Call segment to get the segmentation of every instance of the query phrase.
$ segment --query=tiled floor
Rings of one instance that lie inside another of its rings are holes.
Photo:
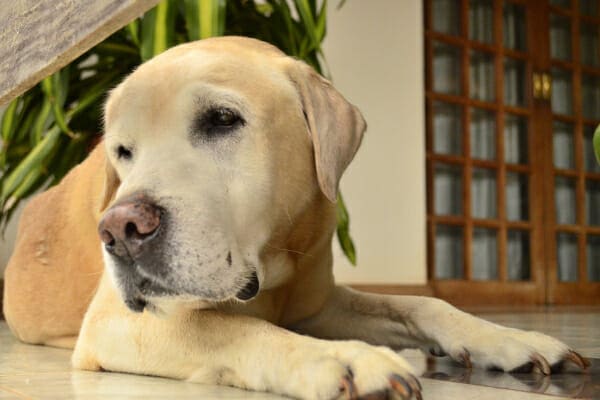
[[[0,322],[0,400],[37,398],[46,399],[142,398],[147,399],[161,398],[228,399],[275,399],[281,397],[264,393],[255,393],[224,387],[211,387],[165,379],[112,373],[95,373],[71,370],[69,364],[70,351],[44,347],[23,345],[14,340],[4,322]],[[441,399],[521,400],[530,399],[555,399],[561,396],[587,398],[600,397],[600,360],[594,360],[593,372],[585,374],[566,373],[548,378],[535,374],[509,374],[478,370],[468,371],[444,359],[428,360],[418,351],[404,351],[404,355],[422,373],[423,395],[426,400]],[[519,328],[537,330],[551,334],[565,341],[587,357],[600,359],[600,309],[573,309],[567,310],[549,309],[516,313],[479,311],[478,314],[492,321]]]

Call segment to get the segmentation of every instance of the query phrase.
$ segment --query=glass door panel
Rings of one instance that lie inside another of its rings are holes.
[[[580,52],[581,64],[586,66],[595,67],[599,67],[599,58],[600,42],[599,38],[598,25],[591,23],[582,22],[580,26]],[[584,1],[579,4],[586,3]]]
[[[498,247],[497,230],[485,228],[475,228],[473,234],[473,259],[472,280],[497,280],[498,276]]]
[[[550,4],[551,4],[558,7],[566,8],[570,8],[571,6],[571,0],[550,0]],[[584,1],[586,0],[582,0]]]
[[[558,68],[552,68],[552,80],[553,84],[552,95],[552,111],[557,114],[568,115],[573,115],[573,86],[571,73],[569,71]]]
[[[463,147],[462,142],[463,121],[462,120],[462,111],[461,107],[455,104],[436,101],[433,106],[433,127],[434,133],[433,142],[434,152],[438,154],[454,155],[461,156]]]
[[[526,98],[526,62],[517,59],[505,58],[504,63],[504,103],[511,106],[520,107],[525,106]]]
[[[595,120],[600,120],[600,77],[593,75],[583,74],[582,79],[582,111],[584,119]]]
[[[580,0],[579,3],[580,9],[580,13],[583,15],[588,16],[595,17],[599,16],[600,4],[599,0]]]
[[[585,200],[586,216],[586,224],[592,226],[600,226],[600,180],[596,180],[588,179],[586,182]]]
[[[492,102],[495,98],[495,87],[494,80],[495,72],[494,59],[493,55],[485,52],[476,51],[472,51],[470,57],[470,67],[469,72],[470,80],[470,97],[477,100]]]
[[[560,225],[572,225],[576,223],[576,204],[577,206],[576,197],[576,183],[575,179],[559,176],[555,177],[555,199],[556,223]]]
[[[514,172],[507,172],[506,177],[506,218],[511,221],[526,221],[529,217],[529,206],[528,183],[528,175]]]
[[[463,253],[464,245],[463,228],[458,226],[444,225],[436,225],[435,248],[436,259],[435,270],[435,279],[462,279],[464,275],[464,260]]]
[[[494,40],[493,35],[493,0],[470,0],[468,9],[469,17],[469,38],[472,40],[482,42],[488,44],[492,44]]]
[[[457,5],[456,0],[432,0],[432,27],[434,31],[451,35],[458,35],[460,32],[460,9]]]
[[[528,143],[527,120],[526,118],[509,114],[506,113],[504,123],[504,146],[505,162],[511,164],[528,164]]]
[[[587,268],[587,276],[589,282],[600,282],[600,235],[588,235],[587,240],[586,250]]]
[[[472,195],[471,202],[472,214],[473,218],[486,219],[495,219],[497,215],[497,208],[496,175],[494,170],[481,168],[474,168],[473,171],[471,190]]]
[[[526,281],[530,279],[531,275],[530,268],[529,239],[529,235],[527,231],[517,230],[510,229],[512,230],[508,230],[507,247],[507,253],[506,257],[507,261],[507,265],[508,279],[514,281]]]
[[[459,166],[448,164],[436,163],[435,170],[434,186],[435,194],[435,213],[438,215],[461,215],[463,211],[462,189],[463,185],[462,180],[462,168]]]
[[[558,279],[562,282],[576,282],[578,279],[578,246],[577,237],[575,234],[567,233],[557,233],[557,249],[558,271]]]
[[[524,5],[515,3],[505,2],[503,10],[503,44],[506,49],[521,51],[527,51],[527,39],[525,7]]]
[[[554,130],[553,135],[553,155],[554,167],[558,169],[571,169],[575,167],[575,159],[574,132],[573,127],[571,124],[560,122],[554,122],[553,127]]]
[[[551,57],[556,60],[569,61],[571,60],[571,22],[569,18],[561,15],[552,14],[550,21],[550,39]]]
[[[434,75],[433,90],[436,92],[445,94],[458,95],[461,93],[461,52],[460,48],[440,42],[435,42],[433,48],[433,77]]]
[[[471,158],[492,160],[496,158],[496,121],[495,114],[491,111],[480,109],[471,109],[470,139],[471,143]]]

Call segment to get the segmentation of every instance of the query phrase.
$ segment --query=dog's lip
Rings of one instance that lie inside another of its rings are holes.
[[[239,300],[246,301],[251,299],[255,297],[258,293],[260,288],[260,285],[256,271],[253,271],[252,274],[248,280],[247,284],[240,290],[239,290],[235,296]]]

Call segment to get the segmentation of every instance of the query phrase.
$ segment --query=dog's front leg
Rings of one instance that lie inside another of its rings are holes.
[[[328,341],[300,335],[255,318],[209,311],[182,310],[161,318],[149,313],[134,314],[124,307],[109,279],[104,277],[85,318],[73,356],[75,368],[127,372],[167,377],[214,385],[225,385],[260,391],[269,391],[300,398],[317,399],[354,398],[359,395],[394,393],[401,398],[420,397],[420,386],[411,371],[411,367],[399,356],[385,347],[375,347],[359,341]]]
[[[345,287],[336,287],[327,303],[319,313],[290,327],[296,331],[318,337],[332,339],[359,339],[372,344],[383,345],[396,349],[409,348],[418,348],[436,355],[447,355],[468,366],[475,365],[487,368],[497,368],[507,371],[535,366],[547,375],[567,360],[584,369],[589,365],[587,361],[560,341],[544,334],[503,327],[461,311],[442,300],[428,297],[380,295],[359,292]]]

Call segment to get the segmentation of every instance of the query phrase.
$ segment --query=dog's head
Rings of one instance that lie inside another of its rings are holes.
[[[275,236],[282,238],[292,235],[298,220],[317,204],[327,204],[329,210],[336,201],[339,179],[359,146],[365,126],[361,113],[306,64],[286,56],[274,47],[254,39],[227,37],[186,44],[173,48],[141,66],[110,94],[105,110],[105,146],[107,157],[106,183],[102,202],[105,209],[99,225],[106,265],[129,308],[139,312],[159,299],[223,301],[236,298],[243,301],[253,298],[260,289],[268,289],[279,285],[293,273],[293,266],[268,267],[263,255]],[[325,229],[330,236],[334,226]]]

